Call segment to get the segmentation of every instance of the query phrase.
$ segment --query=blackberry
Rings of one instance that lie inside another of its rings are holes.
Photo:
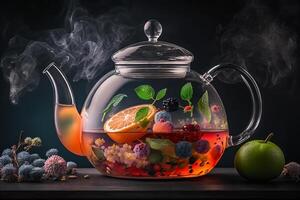
[[[165,100],[163,100],[163,108],[168,112],[173,112],[178,110],[179,106],[178,100],[175,98],[169,98]]]

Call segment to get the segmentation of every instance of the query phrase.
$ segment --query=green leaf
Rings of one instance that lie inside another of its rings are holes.
[[[149,100],[154,98],[155,92],[153,88],[149,85],[141,85],[137,87],[136,86],[135,91],[138,97],[144,100]]]
[[[173,142],[168,139],[162,139],[150,138],[146,138],[146,142],[150,147],[152,149],[161,151],[164,156],[175,157],[176,157],[175,152],[175,144]]]
[[[189,83],[187,83],[181,88],[180,95],[182,100],[186,100],[188,101],[192,98],[193,94],[193,90],[192,85],[189,81]]]
[[[100,161],[104,160],[105,158],[103,150],[99,147],[96,147],[92,146],[92,150],[97,159]]]
[[[103,121],[107,113],[108,112],[114,107],[115,107],[126,97],[128,96],[125,94],[118,94],[114,96],[103,111],[102,120]]]
[[[135,116],[135,122],[138,122],[142,120],[147,116],[149,111],[149,107],[144,107],[140,108],[137,112]]]
[[[155,100],[159,100],[163,98],[166,94],[167,88],[166,88],[159,90],[156,96]]]
[[[157,150],[161,150],[166,147],[168,146],[172,146],[173,148],[174,144],[174,143],[168,139],[162,139],[150,138],[146,138],[146,142],[150,147],[151,148]]]
[[[198,102],[198,107],[199,111],[203,116],[204,114],[204,116],[208,122],[208,124],[211,120],[211,113],[210,109],[209,104],[208,92],[206,91],[205,91],[201,98],[200,98]]]

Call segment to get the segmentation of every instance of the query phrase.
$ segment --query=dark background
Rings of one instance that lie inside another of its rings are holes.
[[[180,45],[191,51],[196,56],[191,68],[199,72],[203,73],[219,61],[218,57],[220,53],[217,30],[220,25],[225,26],[231,22],[234,16],[243,9],[247,1],[234,0],[220,1],[213,0],[203,1],[160,1],[154,0],[102,1],[80,1],[81,6],[85,8],[93,15],[100,15],[105,12],[116,7],[125,7],[132,16],[132,23],[136,29],[135,33],[124,42],[121,46],[145,40],[143,25],[149,19],[154,18],[160,21],[163,27],[163,33],[160,39]],[[19,131],[24,130],[26,136],[40,136],[43,141],[43,146],[35,151],[43,154],[48,149],[52,147],[58,148],[60,152],[66,160],[72,160],[79,163],[81,167],[90,166],[87,160],[76,156],[64,149],[56,135],[53,118],[53,97],[51,85],[46,77],[42,76],[39,86],[31,92],[24,93],[16,106],[9,102],[9,85],[3,76],[0,76],[0,150],[18,142]],[[281,79],[275,86],[265,87],[260,83],[263,101],[263,115],[260,125],[252,139],[257,138],[265,138],[269,132],[274,132],[275,136],[272,140],[281,147],[285,154],[287,162],[292,161],[300,161],[299,150],[300,133],[298,127],[300,120],[299,70],[297,63],[291,73]],[[49,0],[35,1],[31,0],[23,1],[8,0],[0,2],[0,29],[1,33],[0,48],[1,55],[5,53],[9,38],[16,34],[19,26],[27,25],[31,30],[35,31],[63,27],[64,23],[64,15],[70,2]],[[214,84],[220,95],[226,108],[231,134],[238,134],[246,125],[250,115],[251,104],[248,92],[243,84],[225,84],[220,81],[215,81]],[[271,11],[272,15],[282,20],[295,34],[299,36],[299,1],[260,1],[260,3],[268,7]],[[112,61],[109,61],[104,71],[94,80],[89,82],[84,80],[71,83],[79,110],[82,106],[86,96],[95,82],[109,70],[113,69]],[[226,151],[218,166],[232,167],[235,152],[239,147],[233,147]]]

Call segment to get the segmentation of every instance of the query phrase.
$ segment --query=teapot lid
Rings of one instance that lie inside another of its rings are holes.
[[[193,58],[193,54],[187,50],[177,45],[161,41],[157,41],[162,32],[162,26],[157,20],[151,19],[145,23],[144,28],[145,35],[147,36],[148,40],[130,45],[118,51],[112,56],[112,60],[114,61],[116,65],[134,65],[138,64],[147,65],[165,64],[170,65],[188,65],[192,62]]]

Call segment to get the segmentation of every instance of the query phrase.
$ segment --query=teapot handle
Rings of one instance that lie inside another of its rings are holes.
[[[258,126],[261,119],[262,111],[262,100],[260,91],[258,86],[256,82],[252,76],[243,68],[239,66],[233,64],[227,63],[223,63],[225,64],[220,64],[215,66],[205,73],[202,77],[206,82],[210,83],[213,79],[216,76],[222,71],[226,69],[232,69],[240,73],[240,75],[249,90],[251,95],[252,105],[252,111],[251,118],[248,125],[244,131],[243,131],[238,135],[234,136],[230,136],[229,140],[228,141],[228,146],[233,146],[238,145],[242,143],[248,139],[254,132]]]

